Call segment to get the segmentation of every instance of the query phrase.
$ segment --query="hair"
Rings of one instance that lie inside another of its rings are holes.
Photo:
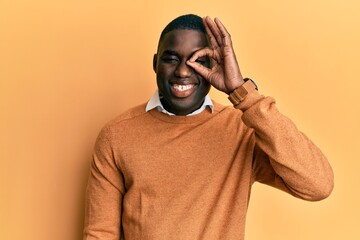
[[[200,31],[207,35],[205,27],[201,17],[193,14],[188,14],[177,17],[173,20],[165,27],[161,33],[159,41],[159,45],[167,33],[177,29],[190,30],[195,30]]]

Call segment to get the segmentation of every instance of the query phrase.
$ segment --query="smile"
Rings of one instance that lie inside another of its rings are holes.
[[[196,89],[197,84],[171,84],[171,92],[174,97],[180,98],[184,98],[188,97],[193,94]]]
[[[173,84],[173,85],[172,87],[177,91],[181,92],[194,88],[194,84],[182,85],[177,84]]]

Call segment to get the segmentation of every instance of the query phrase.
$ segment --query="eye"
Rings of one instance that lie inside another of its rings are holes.
[[[209,63],[209,59],[205,57],[201,57],[197,59],[196,62],[203,65],[207,65]]]
[[[162,60],[163,62],[168,63],[177,63],[179,60],[175,57],[163,57]]]

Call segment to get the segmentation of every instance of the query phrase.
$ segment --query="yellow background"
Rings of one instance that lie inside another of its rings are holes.
[[[360,89],[360,2],[356,0],[318,0],[288,1],[284,0],[210,1],[140,1],[90,0],[86,1],[0,0],[0,112],[0,240],[72,240],[81,239],[83,220],[84,194],[93,144],[102,125],[126,109],[146,101],[156,88],[155,76],[152,70],[152,57],[156,49],[158,37],[165,24],[180,14],[191,13],[220,17],[231,33],[238,58],[243,74],[256,80],[262,93],[276,98],[281,111],[294,120],[298,127],[317,143],[329,159],[335,171],[335,188],[331,197],[321,202],[312,203],[296,199],[275,189],[255,183],[249,208],[246,235],[248,240],[277,240],[360,239],[359,153],[360,119],[359,95]],[[218,101],[228,104],[225,94],[212,91],[211,95]]]

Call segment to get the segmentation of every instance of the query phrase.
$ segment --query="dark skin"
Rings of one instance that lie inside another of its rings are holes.
[[[211,46],[205,34],[200,31],[192,30],[174,30],[166,34],[164,39],[159,43],[158,53],[154,55],[153,65],[155,73],[157,74],[157,83],[163,106],[168,111],[181,116],[187,115],[196,110],[201,106],[212,85],[217,89],[227,94],[231,93],[235,89],[244,83],[236,58],[233,48],[230,35],[222,23],[217,18],[213,21],[208,17],[203,19]],[[212,63],[210,67],[210,58]]]

